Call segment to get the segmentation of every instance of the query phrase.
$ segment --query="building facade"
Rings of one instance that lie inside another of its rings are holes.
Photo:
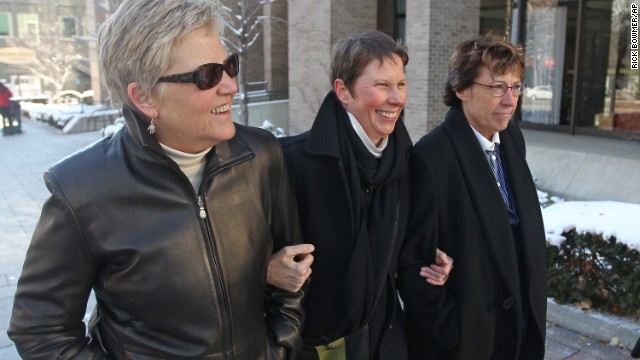
[[[61,90],[94,90],[96,101],[108,103],[108,95],[101,84],[97,55],[96,30],[123,0],[0,0],[0,79],[10,86],[15,96],[30,97],[40,95],[52,95]],[[259,100],[287,99],[288,95],[287,1],[264,2],[255,0],[224,0],[225,5],[233,11],[232,26],[237,29],[241,28],[243,22],[235,16],[245,10],[247,25],[246,37],[237,37],[232,30],[225,33],[225,45],[230,52],[243,52],[243,67],[247,69],[245,83],[251,95],[259,96]]]
[[[91,89],[91,73],[89,63],[89,42],[87,38],[85,0],[0,0],[0,77],[12,90],[15,96],[30,97],[42,95],[52,95],[61,90],[72,90],[83,91]]]
[[[406,68],[409,98],[405,110],[405,123],[415,141],[442,121],[447,110],[441,100],[449,58],[457,42],[479,34],[503,35],[525,48],[527,93],[522,98],[517,115],[521,126],[558,132],[638,139],[640,131],[640,73],[638,69],[637,2],[629,0],[448,0],[355,0],[346,2],[339,0],[298,0],[289,2],[289,129],[292,135],[309,129],[321,100],[331,88],[328,73],[331,47],[336,40],[350,33],[367,29],[379,29],[403,41],[409,47],[410,61]]]
[[[640,73],[637,62],[637,18],[638,12],[637,1],[625,0],[596,1],[592,0],[574,1],[553,1],[529,0],[522,18],[524,25],[518,38],[526,48],[526,81],[530,89],[523,100],[521,118],[524,124],[541,129],[546,128],[573,133],[609,135],[632,135],[640,131]],[[518,17],[516,8],[514,17]],[[633,54],[635,46],[635,61]]]
[[[527,92],[522,98],[517,115],[522,127],[575,134],[583,134],[638,139],[640,131],[640,72],[638,68],[638,2],[630,0],[354,0],[279,0],[263,2],[256,0],[224,0],[237,16],[243,8],[259,22],[258,32],[242,41],[227,31],[229,51],[244,51],[243,66],[247,69],[245,81],[251,100],[289,99],[288,134],[295,134],[308,130],[323,98],[330,89],[329,66],[332,46],[340,38],[357,31],[379,29],[403,41],[409,47],[410,61],[406,68],[409,96],[405,111],[405,122],[415,141],[442,121],[447,110],[441,100],[449,58],[457,42],[479,34],[493,34],[507,37],[525,47]],[[100,86],[95,43],[95,29],[121,0],[0,0],[0,78],[19,90],[16,94],[53,91],[55,87],[82,91],[93,88],[98,99],[104,99]],[[64,64],[71,64],[71,74],[63,77]],[[55,58],[64,58],[65,62],[49,62]],[[46,72],[54,76],[35,76]]]

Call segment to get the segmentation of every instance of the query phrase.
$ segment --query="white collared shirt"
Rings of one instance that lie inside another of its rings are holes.
[[[483,150],[483,151],[490,150],[488,151],[493,151],[495,150],[495,146],[496,144],[500,145],[500,140],[499,133],[495,132],[493,136],[491,142],[482,135],[474,128],[470,125]]]
[[[381,140],[380,146],[376,146],[367,135],[363,128],[353,114],[347,112],[352,126],[363,143],[367,149],[373,156],[377,158],[381,158],[382,154],[388,143],[388,136],[386,136]]]

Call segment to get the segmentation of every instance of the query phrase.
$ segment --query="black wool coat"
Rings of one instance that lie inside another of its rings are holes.
[[[544,359],[546,304],[546,243],[542,218],[536,189],[525,158],[525,143],[521,132],[513,122],[500,135],[502,160],[520,221],[513,229],[494,177],[481,147],[461,109],[451,108],[444,122],[421,139],[413,148],[411,158],[412,204],[406,246],[401,258],[401,293],[406,306],[410,349],[416,359]],[[420,264],[433,262],[426,254],[432,254],[437,246],[455,259],[454,268],[446,285],[440,288],[425,284],[416,271]],[[522,293],[528,294],[530,315],[523,314]],[[495,345],[503,348],[502,355],[493,349]],[[516,256],[519,247],[521,256]]]
[[[336,121],[348,121],[346,112],[331,91],[325,99],[310,131],[292,137],[281,139],[290,179],[297,201],[304,241],[315,245],[313,270],[309,290],[303,303],[306,314],[302,337],[306,345],[326,344],[346,335],[353,325],[345,312],[345,301],[361,301],[361,299],[345,299],[345,288],[359,286],[364,279],[350,285],[347,280],[347,274],[359,228],[355,218],[349,186],[352,179],[341,158],[337,132]],[[373,264],[377,269],[386,272],[384,278],[385,284],[377,284],[384,290],[378,303],[386,305],[377,307],[372,316],[372,322],[385,324],[377,356],[381,359],[403,359],[405,344],[403,326],[390,326],[402,319],[395,283],[397,260],[404,237],[408,215],[409,187],[403,174],[400,184],[401,193],[394,218],[380,219],[394,228],[394,236],[384,243],[383,253],[388,254],[386,263]],[[396,135],[409,138],[403,123],[398,121],[395,131]],[[409,139],[405,151],[408,158],[411,143]]]

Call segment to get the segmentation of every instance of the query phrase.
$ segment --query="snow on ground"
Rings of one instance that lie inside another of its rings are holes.
[[[623,243],[632,248],[640,251],[640,205],[634,204],[610,201],[563,201],[557,202],[556,203],[542,209],[543,218],[548,241],[553,245],[558,245],[565,239],[560,234],[573,228],[580,233],[591,233],[600,234],[605,238],[615,236],[618,242]],[[542,192],[541,199],[545,197]]]
[[[630,247],[640,251],[640,205],[620,202],[606,201],[566,201],[556,197],[550,198],[546,193],[538,191],[540,202],[543,206],[542,211],[547,239],[551,244],[558,246],[565,238],[560,234],[573,228],[582,233],[587,232],[601,234],[606,238],[614,235],[619,243],[623,243]],[[632,332],[640,332],[640,321],[632,317],[619,316],[593,309],[587,311],[574,304],[564,304],[560,307],[566,311],[577,313],[602,321],[604,325],[598,325],[601,333],[605,333],[604,329],[617,328],[616,333],[628,334],[621,329],[626,329]],[[619,340],[617,336],[611,339],[601,338],[600,340],[610,340],[617,343]],[[550,200],[555,203],[546,207],[543,205]],[[628,340],[627,347],[633,346],[633,340]],[[548,301],[556,302],[551,297]],[[571,328],[571,324],[565,325]]]

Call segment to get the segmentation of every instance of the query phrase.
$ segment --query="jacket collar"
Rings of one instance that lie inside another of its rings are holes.
[[[346,111],[338,101],[334,92],[330,91],[326,96],[322,103],[311,128],[310,133],[305,146],[306,151],[311,154],[318,155],[323,155],[335,157],[340,157],[340,152],[338,138],[338,133],[336,121],[348,121],[348,116]]]
[[[123,107],[122,112],[124,116],[127,127],[135,143],[143,147],[149,147],[160,153],[164,153],[155,136],[154,136],[147,131],[148,123],[141,118],[143,117],[128,107]]]
[[[231,139],[218,144],[209,152],[207,163],[205,170],[205,176],[221,169],[226,168],[255,157],[254,153],[244,139],[242,134],[246,131],[244,127],[234,123],[236,130],[236,135]],[[129,108],[124,107],[122,111],[125,118],[131,141],[141,149],[149,148],[164,157],[168,158],[154,135],[150,134],[147,129],[148,125],[139,114]],[[158,156],[153,156],[148,152],[144,151],[140,151],[138,155],[148,160],[158,160]]]
[[[236,130],[235,136],[229,140],[218,144],[209,152],[210,156],[205,169],[205,176],[235,165],[248,160],[254,158],[255,154],[249,145],[245,140],[243,135],[247,129],[244,126],[234,123]]]
[[[305,145],[305,149],[309,154],[330,156],[340,158],[340,151],[338,129],[336,121],[344,121],[351,126],[348,114],[337,98],[334,92],[330,91],[326,96],[321,105],[310,131]],[[411,145],[410,137],[401,117],[397,122],[392,136],[404,139]]]

